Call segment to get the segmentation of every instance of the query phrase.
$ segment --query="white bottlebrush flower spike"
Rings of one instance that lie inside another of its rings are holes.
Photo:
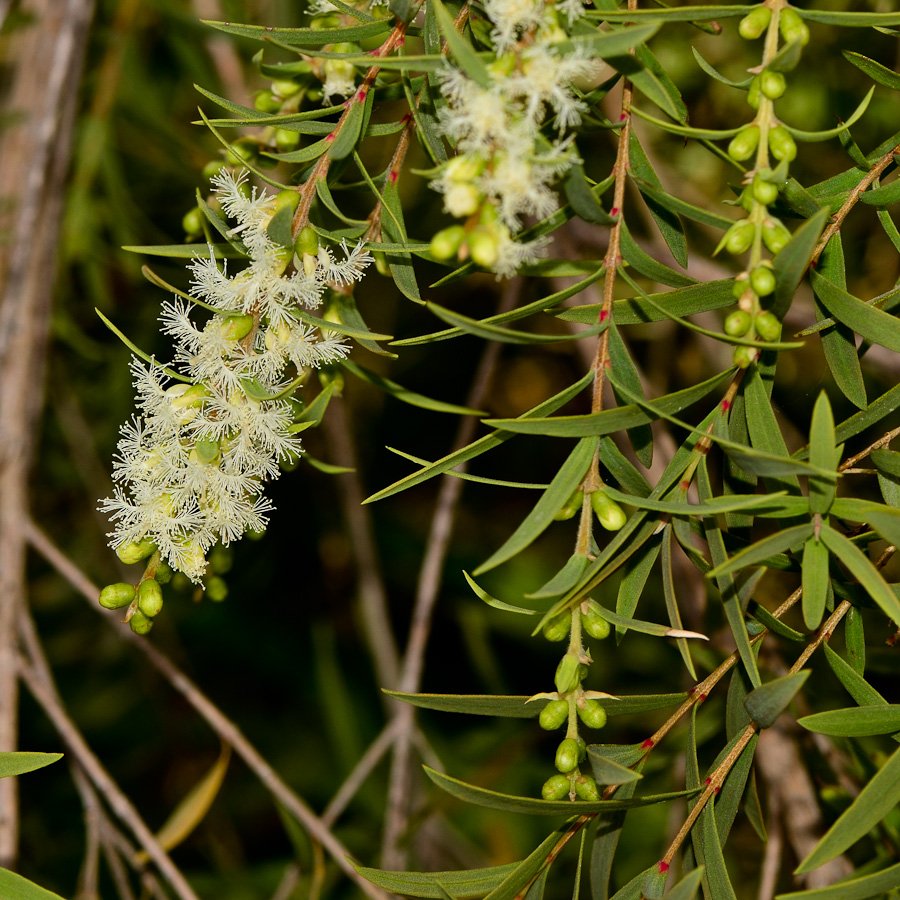
[[[159,366],[134,360],[132,366],[140,415],[123,426],[114,463],[115,494],[101,501],[100,509],[110,514],[116,528],[110,535],[113,548],[150,539],[171,566],[199,583],[206,569],[206,551],[217,542],[228,544],[248,530],[263,531],[272,504],[262,495],[265,481],[279,476],[279,461],[295,459],[300,449],[299,439],[290,431],[294,412],[290,401],[277,395],[287,387],[286,368],[292,363],[299,373],[345,358],[350,348],[335,331],[321,332],[296,317],[298,310],[319,308],[327,285],[347,285],[359,280],[372,257],[359,245],[351,250],[342,245],[343,259],[324,248],[289,272],[290,251],[272,241],[266,229],[276,210],[276,197],[246,186],[247,175],[223,171],[213,178],[213,187],[223,211],[238,223],[230,232],[240,236],[251,260],[245,269],[231,276],[212,251],[191,261],[191,295],[216,310],[202,326],[192,319],[193,304],[177,298],[163,305],[162,328],[176,342],[175,366],[191,381],[171,383]]]

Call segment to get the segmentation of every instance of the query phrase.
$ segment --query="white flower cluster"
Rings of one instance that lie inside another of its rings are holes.
[[[288,399],[278,396],[289,385],[284,370],[292,363],[299,373],[345,357],[350,349],[334,331],[323,331],[298,320],[297,310],[317,308],[327,285],[345,285],[359,279],[372,257],[359,245],[337,261],[325,247],[296,261],[296,271],[287,272],[293,253],[272,241],[266,230],[276,210],[276,197],[247,187],[245,172],[236,177],[225,169],[212,182],[223,211],[238,223],[231,233],[240,235],[247,249],[251,264],[231,277],[210,248],[209,258],[197,257],[189,264],[193,275],[191,295],[214,312],[202,327],[191,320],[192,305],[177,298],[164,305],[161,322],[177,344],[176,366],[191,380],[170,385],[160,366],[132,361],[140,415],[123,426],[114,465],[115,495],[100,502],[115,524],[111,547],[152,541],[172,567],[199,583],[206,568],[206,551],[217,542],[226,544],[241,537],[246,530],[263,531],[272,505],[262,494],[265,480],[279,476],[279,461],[297,458],[300,440],[292,433],[293,407]]]
[[[456,145],[459,155],[443,167],[431,186],[444,194],[445,210],[455,217],[468,217],[488,206],[496,212],[497,221],[493,229],[497,244],[497,261],[493,267],[499,274],[512,274],[523,261],[539,254],[543,242],[521,243],[511,237],[520,228],[522,215],[544,217],[557,209],[558,200],[550,185],[578,159],[566,130],[579,123],[585,107],[572,90],[572,80],[592,75],[597,64],[576,51],[564,55],[554,46],[568,37],[559,25],[557,9],[538,0],[487,0],[483,6],[493,25],[492,36],[499,58],[489,66],[490,84],[485,88],[456,67],[443,70],[440,87],[449,104],[439,115],[442,132]],[[557,137],[549,139],[540,132],[551,115]]]

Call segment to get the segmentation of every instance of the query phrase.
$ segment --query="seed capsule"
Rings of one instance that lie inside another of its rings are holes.
[[[784,75],[780,72],[767,69],[761,73],[760,80],[760,89],[763,95],[772,100],[778,99],[785,93],[786,87],[786,81]]]
[[[784,126],[777,126],[769,132],[768,136],[769,150],[776,159],[780,161],[790,162],[797,157],[797,148],[796,143],[791,135]]]
[[[99,597],[99,602],[102,607],[109,609],[117,609],[127,605],[132,601],[135,595],[135,589],[133,585],[126,583],[116,583],[105,586],[101,591]]]
[[[596,801],[600,799],[599,793],[595,779],[590,776],[579,776],[574,783],[575,792],[579,799],[587,801]]]
[[[771,268],[767,266],[757,266],[751,273],[750,279],[751,285],[758,296],[762,297],[771,294],[775,290],[776,284],[776,280],[773,272]]]
[[[548,621],[542,630],[542,634],[548,641],[555,642],[559,642],[564,640],[568,637],[570,629],[571,617],[570,612],[566,611]]]
[[[764,341],[773,342],[778,340],[781,334],[782,327],[781,323],[775,315],[769,311],[763,311],[757,315],[755,324],[757,333]]]
[[[539,716],[539,724],[542,729],[550,731],[555,730],[565,723],[568,718],[569,708],[568,702],[561,700],[551,701],[544,707]]]
[[[741,37],[747,40],[754,40],[760,37],[765,32],[769,25],[773,11],[768,6],[758,6],[740,21],[739,26],[739,33]]]
[[[609,497],[602,488],[591,493],[591,502],[592,508],[601,526],[608,531],[619,531],[625,524],[628,517],[616,501]]]
[[[158,582],[154,579],[148,579],[141,582],[138,591],[138,608],[142,614],[149,618],[153,618],[161,611],[163,604],[163,595],[162,590]]]
[[[725,333],[732,337],[743,337],[749,330],[752,320],[748,312],[741,310],[735,310],[725,319],[724,328]]]
[[[607,712],[597,699],[588,699],[582,701],[583,705],[579,704],[576,707],[577,713],[579,717],[586,726],[593,729],[599,729],[604,727],[607,722]]]
[[[566,738],[559,745],[556,753],[555,762],[556,768],[562,773],[567,773],[572,771],[577,768],[579,761],[579,747],[577,741],[571,738]]]
[[[759,144],[760,136],[760,131],[758,126],[752,125],[743,129],[734,136],[730,142],[728,148],[728,153],[733,159],[741,161],[749,159],[756,150]]]
[[[541,793],[544,800],[558,801],[563,799],[569,794],[571,787],[570,780],[565,775],[557,774],[550,777],[543,785]]]

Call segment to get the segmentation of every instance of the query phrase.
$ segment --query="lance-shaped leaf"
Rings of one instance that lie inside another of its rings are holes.
[[[124,245],[121,249],[125,251],[145,255],[182,259],[193,259],[197,257],[200,249],[197,244],[178,244],[174,245]],[[217,259],[227,258],[238,259],[245,259],[247,255],[246,251],[237,248],[230,243],[210,245]],[[191,297],[192,302],[198,302]]]
[[[709,640],[707,636],[700,633],[649,622],[643,621],[620,615],[598,604],[602,616],[612,624],[627,629],[659,637],[690,638]]]
[[[806,21],[843,27],[869,27],[874,28],[900,25],[900,13],[895,12],[887,13],[855,12],[803,9],[797,8],[797,12]]]
[[[623,785],[640,780],[643,776],[631,768],[629,768],[610,758],[601,754],[599,746],[589,746],[587,752],[590,763],[596,782],[601,785]]]
[[[844,58],[862,71],[879,84],[894,90],[900,90],[900,74],[861,54],[850,51],[842,51]]]
[[[751,692],[744,701],[745,709],[757,725],[762,729],[770,727],[786,708],[810,675],[810,670],[804,670],[769,681]]]
[[[337,42],[353,42],[379,36],[392,30],[394,22],[390,19],[384,19],[359,25],[351,25],[340,28],[325,29],[299,28],[275,28],[260,26],[237,24],[208,20],[201,20],[207,25],[226,33],[262,41],[274,39],[293,46],[308,47],[318,47]]]
[[[622,220],[620,239],[622,256],[625,262],[642,274],[656,282],[674,287],[684,287],[696,284],[696,279],[678,272],[659,262],[644,251],[634,240],[623,221]]]
[[[817,845],[796,870],[796,874],[804,874],[836,857],[858,841],[891,812],[900,800],[900,748],[898,748],[842,814]]]
[[[625,565],[625,569],[618,591],[616,609],[617,615],[625,619],[630,619],[636,608],[660,551],[660,541],[655,540],[650,542],[642,549],[631,556]],[[621,643],[622,638],[628,629],[623,625],[616,625],[616,644]]]
[[[454,797],[469,803],[501,811],[543,816],[576,815],[611,812],[662,803],[694,795],[696,791],[681,791],[621,800],[575,801],[552,801],[506,794],[469,784],[425,766],[424,772],[436,785]]]
[[[554,599],[568,592],[580,579],[588,565],[588,556],[577,553],[571,556],[563,567],[552,578],[536,591],[528,593],[524,596],[529,599]]]
[[[674,632],[684,633],[679,606],[675,590],[675,582],[672,565],[672,528],[671,523],[664,528],[661,545],[661,567],[664,599],[670,624]],[[684,637],[677,637],[676,642],[680,654],[688,672],[693,680],[697,681],[697,676],[687,641]]]
[[[821,469],[836,470],[839,461],[834,436],[834,423],[830,405],[825,392],[820,392],[814,408],[810,430],[810,441],[809,462]],[[824,515],[828,512],[835,498],[835,478],[821,479],[811,475],[809,482],[809,504],[811,513]]]
[[[363,867],[357,867],[357,871],[372,884],[392,892],[408,896],[424,898],[442,898],[446,895],[440,892],[440,887],[455,900],[470,900],[470,898],[480,898],[501,884],[505,878],[517,869],[520,863],[511,863],[500,866],[459,871],[447,871],[428,873],[392,871]]]
[[[853,296],[813,271],[811,278],[815,292],[836,320],[845,324],[869,341],[900,353],[900,320],[889,314]]]
[[[708,575],[714,578],[720,575],[732,573],[741,569],[759,564],[769,557],[786,551],[803,541],[813,533],[813,526],[810,522],[776,532],[742,550],[730,558],[726,563],[717,565]]]
[[[692,832],[692,844],[697,862],[705,868],[703,879],[704,894],[716,900],[737,900],[726,866],[721,841],[717,831],[715,812],[715,801],[711,799],[703,809]]]
[[[587,471],[596,450],[597,442],[596,438],[582,438],[568,457],[534,507],[507,541],[487,560],[475,570],[475,576],[480,575],[508,560],[522,551],[546,530],[557,514],[567,503],[575,490],[581,483]]]
[[[643,396],[643,389],[639,372],[614,322],[610,325],[609,344],[610,361],[612,366],[620,375],[623,380],[634,393]],[[641,425],[631,429],[627,433],[633,449],[641,464],[648,468],[652,465],[653,447],[653,440],[652,431],[649,425]],[[621,403],[621,397],[616,396],[616,402]]]
[[[820,538],[826,545],[833,555],[841,561],[886,615],[900,625],[900,602],[884,580],[881,574],[859,548],[843,535],[827,525],[823,525],[820,532]]]
[[[798,724],[810,731],[831,736],[854,737],[890,734],[900,731],[900,704],[880,704],[871,706],[859,706],[814,714],[798,719]]]
[[[775,900],[868,900],[893,891],[900,886],[900,863],[877,872],[842,880],[826,887],[777,895]]]
[[[32,771],[39,769],[61,759],[63,754],[59,753],[25,752],[10,751],[0,753],[0,778],[20,775]]]
[[[50,891],[19,875],[4,868],[0,868],[0,896],[13,900],[64,900],[59,895]]]
[[[132,352],[136,356],[162,371],[169,377],[185,383],[193,383],[191,378],[187,377],[168,367],[157,362],[154,357],[142,350],[135,344],[103,314],[100,310],[95,308],[95,312],[101,319],[108,329],[122,341]]]
[[[828,218],[828,210],[822,209],[802,225],[794,234],[786,246],[773,259],[773,270],[776,277],[776,287],[771,310],[779,319],[783,319],[793,299],[797,289],[808,267],[813,252]]]
[[[826,545],[812,535],[805,541],[802,559],[802,608],[805,626],[812,630],[818,627],[822,619],[827,601],[829,582],[829,553]]]
[[[799,140],[806,142],[819,142],[829,140],[840,135],[861,118],[870,103],[875,89],[874,85],[867,93],[854,112],[842,124],[831,129],[816,131],[806,131],[784,124],[783,127]]]

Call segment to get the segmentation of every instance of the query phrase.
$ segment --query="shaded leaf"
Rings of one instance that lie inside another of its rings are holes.
[[[597,746],[588,746],[588,757],[596,782],[601,785],[622,785],[640,780],[643,776],[639,773],[601,754]]]
[[[829,216],[828,210],[822,209],[800,226],[787,244],[773,259],[773,270],[776,277],[776,287],[771,310],[779,319],[783,319],[792,301],[798,287],[809,266],[810,259]]]
[[[786,551],[803,541],[813,533],[813,526],[810,522],[776,532],[742,550],[733,556],[725,564],[718,564],[709,574],[709,578],[734,572],[740,569],[759,564],[769,557]]]
[[[745,708],[753,720],[759,727],[764,729],[770,727],[789,704],[810,675],[809,669],[777,678],[764,684],[750,693],[745,700]]]

